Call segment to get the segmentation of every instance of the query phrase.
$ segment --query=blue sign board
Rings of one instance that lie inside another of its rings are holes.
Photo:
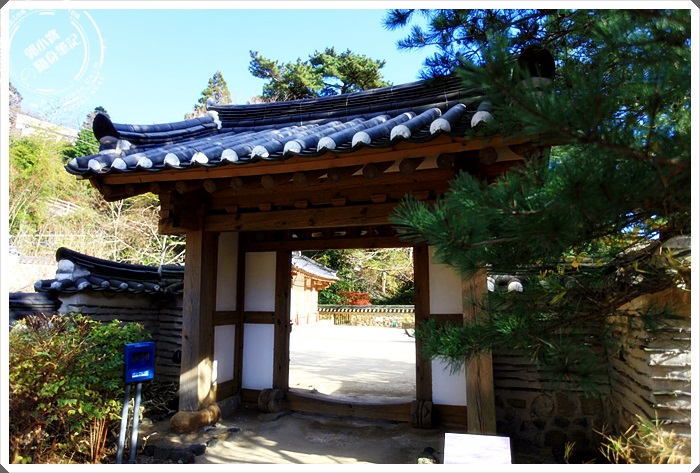
[[[124,379],[126,383],[142,382],[154,379],[155,355],[155,342],[139,342],[124,345]]]

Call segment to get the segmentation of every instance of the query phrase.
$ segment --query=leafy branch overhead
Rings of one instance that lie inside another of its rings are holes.
[[[268,101],[291,100],[337,95],[387,86],[391,84],[383,79],[380,70],[385,66],[385,61],[372,59],[348,50],[338,54],[334,48],[326,48],[323,52],[315,51],[305,62],[299,58],[294,62],[282,63],[262,56],[256,51],[250,51],[251,60],[249,70],[253,76],[268,81],[263,87],[261,98]]]
[[[637,296],[673,287],[688,288],[689,258],[679,258],[667,248],[678,237],[690,236],[690,10],[429,10],[423,11],[393,10],[384,21],[391,28],[407,27],[416,14],[425,17],[428,27],[414,26],[399,48],[419,48],[435,44],[438,52],[425,60],[424,76],[457,73],[468,85],[481,87],[490,102],[493,119],[470,133],[510,138],[533,137],[543,152],[494,182],[484,182],[466,172],[458,175],[447,192],[434,206],[407,197],[392,218],[410,240],[435,246],[437,257],[468,276],[483,267],[493,274],[515,274],[530,282],[522,294],[495,294],[483,308],[490,316],[471,337],[463,334],[460,351],[441,345],[441,337],[425,332],[433,340],[434,356],[468,354],[476,345],[482,349],[521,347],[536,357],[549,350],[552,360],[567,356],[583,371],[584,358],[570,355],[582,347],[582,339],[567,339],[565,330],[580,330],[605,321],[605,316],[620,315],[619,306]],[[544,71],[520,69],[516,58],[534,44],[552,53],[557,71],[551,82],[531,79]],[[657,309],[655,317],[642,317],[640,313],[625,313],[630,321],[660,320],[665,311]],[[604,343],[609,330],[601,328],[599,338]]]

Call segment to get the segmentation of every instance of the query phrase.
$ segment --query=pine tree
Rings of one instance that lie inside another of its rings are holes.
[[[663,249],[674,237],[690,235],[690,10],[431,10],[423,13],[429,21],[427,31],[416,27],[398,47],[412,48],[440,42],[439,51],[425,61],[424,76],[458,73],[468,86],[480,87],[491,102],[493,119],[471,132],[472,136],[497,134],[509,138],[540,135],[552,149],[491,183],[461,172],[434,206],[407,197],[392,218],[410,240],[435,246],[437,259],[452,265],[466,277],[485,267],[491,275],[515,275],[527,282],[523,292],[495,293],[479,303],[485,316],[476,324],[450,328],[431,323],[416,332],[431,357],[442,357],[459,366],[467,357],[482,350],[522,350],[548,368],[591,389],[602,366],[593,347],[598,341],[614,350],[615,343],[608,316],[622,316],[651,328],[670,312],[665,307],[649,307],[633,312],[619,311],[620,306],[634,297],[671,287],[689,287],[690,261]],[[541,89],[531,85],[530,76],[543,73],[521,69],[513,58],[535,43],[553,54],[557,72],[551,85]],[[408,25],[415,12],[395,10],[384,19],[388,27]],[[589,327],[597,327],[597,341],[579,335]]]
[[[339,54],[332,48],[326,48],[323,52],[315,51],[306,62],[299,58],[295,61],[284,64],[261,56],[257,51],[250,51],[251,61],[249,67],[251,74],[255,77],[267,80],[260,98],[264,101],[291,100],[335,95],[382,87],[391,85],[381,77],[380,69],[385,66],[385,61],[375,60],[348,50]]]
[[[216,71],[214,75],[209,79],[207,87],[202,91],[201,96],[198,100],[193,109],[193,112],[185,115],[186,119],[196,118],[205,115],[207,111],[207,105],[208,101],[212,102],[215,104],[223,105],[232,103],[231,96],[227,84],[220,71]]]

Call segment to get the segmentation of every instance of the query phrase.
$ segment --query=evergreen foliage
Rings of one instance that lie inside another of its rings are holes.
[[[284,64],[261,56],[257,51],[250,51],[251,60],[249,70],[253,76],[270,81],[263,86],[261,99],[265,101],[276,101],[302,99],[343,94],[382,87],[391,85],[381,77],[380,69],[385,66],[385,61],[372,59],[348,50],[338,54],[334,48],[326,48],[323,52],[315,51],[306,62],[299,58],[295,61]]]
[[[194,107],[191,113],[185,115],[186,120],[206,115],[208,101],[214,104],[223,105],[232,103],[231,95],[223,75],[220,71],[216,71],[214,75],[209,80],[207,86],[202,92],[200,97]]]
[[[399,46],[408,49],[438,44],[438,53],[426,60],[425,77],[458,73],[469,87],[479,87],[491,103],[492,119],[471,132],[472,137],[499,135],[506,138],[539,137],[553,151],[531,157],[527,164],[490,183],[460,172],[445,195],[434,206],[407,197],[392,218],[411,241],[427,243],[436,248],[436,257],[468,277],[484,267],[492,274],[518,275],[528,282],[523,293],[493,293],[489,300],[476,301],[487,316],[470,326],[451,328],[432,325],[416,332],[432,357],[445,357],[459,366],[467,356],[482,350],[523,350],[547,367],[584,384],[603,369],[593,346],[614,344],[607,316],[624,315],[630,323],[650,324],[668,314],[664,308],[648,308],[640,312],[620,313],[619,306],[637,296],[676,286],[689,289],[689,258],[678,258],[663,246],[673,238],[690,235],[690,10],[428,10],[421,13],[428,21],[427,30],[415,26]],[[529,79],[541,71],[520,69],[514,58],[534,43],[552,52],[557,70],[551,86],[534,85]],[[416,12],[395,9],[384,19],[388,27],[407,26]],[[596,341],[580,333],[596,333]]]

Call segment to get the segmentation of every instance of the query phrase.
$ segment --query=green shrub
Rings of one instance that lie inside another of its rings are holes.
[[[123,379],[123,345],[150,338],[141,325],[133,323],[123,323],[117,320],[104,324],[79,314],[68,316],[30,316],[14,324],[9,334],[9,365],[10,455],[13,463],[99,463],[105,455],[105,445],[108,432],[119,424],[124,390]]]

